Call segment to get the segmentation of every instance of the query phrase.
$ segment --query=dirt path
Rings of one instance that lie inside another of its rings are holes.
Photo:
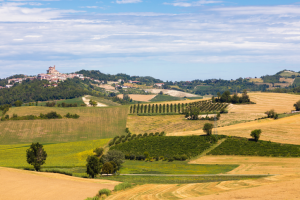
[[[61,199],[68,200],[83,200],[88,197],[92,197],[96,195],[99,190],[105,188],[113,190],[112,189],[119,183],[114,181],[98,180],[85,179],[74,177],[58,174],[27,171],[15,169],[5,168],[0,168],[0,199],[11,200],[21,199],[24,200],[56,200],[54,199],[61,200]]]
[[[89,100],[89,95],[85,95],[87,96],[82,97],[83,102],[88,106],[86,107],[93,107],[89,104],[90,98]],[[95,107],[109,107],[107,105],[97,102],[97,106]]]

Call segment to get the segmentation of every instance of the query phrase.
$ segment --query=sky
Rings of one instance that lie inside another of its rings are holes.
[[[259,77],[267,74],[271,75],[285,69],[300,71],[300,1],[286,0],[254,0],[250,1],[238,0],[94,0],[0,0],[0,79],[15,74],[37,75],[39,73],[45,73],[48,67],[55,65],[57,70],[63,73],[75,72],[82,69],[95,70],[110,74],[125,73],[130,75],[151,76],[167,81],[174,81],[217,78],[228,79],[236,79],[240,77]]]

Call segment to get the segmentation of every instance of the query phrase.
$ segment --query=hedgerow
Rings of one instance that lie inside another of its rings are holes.
[[[125,154],[133,155],[137,159],[141,156],[144,156],[145,151],[149,153],[149,157],[159,157],[163,156],[165,158],[173,158],[177,156],[181,156],[185,155],[190,158],[198,155],[208,148],[219,139],[226,137],[224,136],[184,136],[180,137],[170,136],[168,137],[152,137],[140,138],[124,143],[116,145],[110,148],[121,151]]]
[[[223,143],[216,148],[207,154],[214,155],[233,155],[256,156],[260,156],[281,157],[300,157],[300,145],[283,144],[265,141],[260,141],[256,142],[252,140],[249,140],[245,138],[227,138]]]

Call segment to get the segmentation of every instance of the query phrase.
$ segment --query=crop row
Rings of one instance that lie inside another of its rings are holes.
[[[300,157],[300,145],[283,144],[264,141],[259,141],[257,142],[249,140],[245,138],[229,138],[216,148],[207,154],[214,155],[235,155],[256,156],[260,156],[281,157]]]
[[[126,154],[137,156],[143,155],[146,151],[149,155],[149,157],[158,157],[162,156],[166,158],[173,158],[177,156],[181,156],[185,155],[190,158],[196,156],[200,154],[207,149],[215,142],[219,139],[225,137],[219,135],[217,139],[216,136],[193,136],[175,137],[169,136],[171,137],[151,137],[141,138],[124,143],[116,145],[110,148],[111,149],[119,150]]]

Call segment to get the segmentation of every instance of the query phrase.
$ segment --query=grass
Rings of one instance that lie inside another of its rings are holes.
[[[79,108],[81,104],[84,104],[83,100],[82,102],[82,97],[80,97],[76,98],[63,100],[54,101],[58,104],[60,104],[64,102],[64,103],[71,104],[77,103],[77,104]],[[53,102],[51,101],[42,101],[44,102],[39,102],[38,105],[40,106],[42,106],[40,105],[45,106],[47,102]],[[35,106],[35,101],[34,104]],[[23,105],[24,107],[24,104]]]
[[[79,167],[85,167],[87,155],[93,155],[93,149],[104,146],[108,143],[110,139],[102,139],[98,140],[84,141],[64,143],[54,144],[44,144],[44,148],[47,153],[47,157],[46,162],[43,166],[44,170],[50,169],[55,170],[65,170],[71,173],[76,172],[82,172],[82,168]],[[0,145],[0,166],[4,167],[25,168],[31,168],[33,167],[26,162],[26,150],[29,148],[30,144],[19,144],[15,145]],[[74,169],[68,169],[70,168],[76,168]]]
[[[43,120],[36,120],[32,121],[28,120],[9,121],[1,122],[0,125],[0,144],[15,144],[36,142],[47,143],[55,143],[79,141],[93,140],[105,138],[111,138],[117,135],[123,134],[125,129],[128,111],[128,106],[123,106],[107,108],[88,107],[70,108],[64,108],[35,106],[27,107],[23,107],[11,108],[8,113],[11,117],[14,113],[20,116],[31,115],[38,115],[41,113],[47,113],[54,111],[63,116],[69,113],[81,115],[79,119],[65,119]]]
[[[257,142],[249,140],[245,138],[229,138],[216,148],[207,154],[210,155],[232,155],[253,156],[257,156],[280,157],[300,157],[300,145],[283,144],[271,142],[263,141],[259,141]]]
[[[183,100],[183,98],[170,96],[171,95],[164,95],[158,94],[157,96],[150,100],[151,102],[160,101],[174,101]]]
[[[103,179],[112,180],[116,181],[133,183],[138,184],[178,184],[199,183],[216,182],[225,181],[239,180],[254,179],[261,178],[267,176],[250,176],[252,175],[246,176],[241,176],[237,175],[231,176],[182,176],[124,176],[120,175],[122,176],[107,176],[99,177],[99,179]]]
[[[127,189],[127,188],[131,188],[134,186],[130,183],[126,182],[122,183],[121,183],[115,186],[114,189],[115,192]]]
[[[146,133],[156,132],[160,132],[164,131],[168,133],[178,132],[185,131],[192,131],[200,129],[202,129],[205,123],[210,122],[206,120],[186,120],[184,116],[185,115],[171,115],[149,116],[145,116],[129,115],[127,121],[127,126],[132,133],[138,134],[148,132]]]
[[[89,96],[91,97],[87,97],[90,99],[94,101],[96,101],[100,103],[104,104],[108,106],[119,106],[121,105],[117,103],[110,100],[99,97]]]
[[[213,137],[205,136],[185,136],[181,137],[171,136],[167,137],[163,136],[152,136],[143,138],[136,139],[123,143],[110,147],[111,150],[118,150],[123,152],[124,154],[135,155],[135,156],[144,155],[144,152],[148,152],[150,157],[158,157],[162,156],[166,158],[172,158],[175,156],[181,156],[185,155],[189,157],[194,157],[200,154],[207,149],[212,145],[211,141]],[[219,139],[223,138],[222,135]]]
[[[139,161],[135,161],[127,160],[123,165],[123,166],[120,171],[121,174],[199,174],[216,174],[225,173],[230,171],[239,166],[237,165],[204,165],[190,164],[189,165],[187,161],[172,161],[174,162],[160,161],[149,162]]]
[[[300,77],[296,77],[294,81],[293,86],[297,86],[296,87],[300,86]]]

